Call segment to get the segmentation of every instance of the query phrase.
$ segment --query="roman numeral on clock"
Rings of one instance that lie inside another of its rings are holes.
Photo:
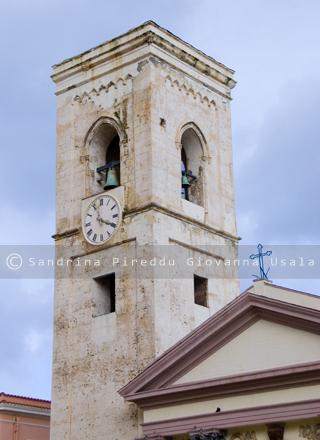
[[[122,218],[122,213],[121,208],[116,199],[111,196],[99,194],[94,200],[87,205],[84,219],[82,221],[84,235],[88,243],[101,245],[113,237],[120,225],[120,218]]]

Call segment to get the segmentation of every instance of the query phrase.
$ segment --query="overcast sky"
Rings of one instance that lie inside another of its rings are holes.
[[[219,1],[215,0],[128,1],[18,0],[1,0],[1,80],[0,85],[1,205],[1,244],[52,244],[51,236],[55,231],[55,146],[56,108],[55,85],[50,78],[53,65],[113,38],[150,19],[235,71],[236,87],[232,92],[232,114],[235,188],[238,231],[243,243],[253,245],[320,244],[319,219],[319,146],[320,82],[319,78],[320,4],[318,0]],[[1,280],[0,392],[50,399],[51,383],[53,301],[53,282],[49,280]],[[278,284],[319,295],[319,280],[273,280]],[[241,281],[241,291],[250,285],[250,280]]]

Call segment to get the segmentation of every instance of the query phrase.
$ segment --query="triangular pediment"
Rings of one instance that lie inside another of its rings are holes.
[[[152,407],[152,400],[156,399],[158,405],[167,402],[172,398],[183,401],[186,397],[194,399],[212,397],[212,393],[226,392],[227,384],[233,384],[233,390],[238,387],[240,393],[246,383],[255,389],[265,381],[269,387],[285,386],[283,381],[295,381],[304,380],[311,383],[320,371],[320,311],[315,309],[255,294],[247,291],[201,325],[159,357],[134,379],[118,392],[127,400],[136,402],[140,407]]]
[[[273,369],[310,362],[317,362],[320,358],[320,336],[304,331],[261,319],[260,319],[210,356],[173,383],[180,384],[213,379],[224,377]]]

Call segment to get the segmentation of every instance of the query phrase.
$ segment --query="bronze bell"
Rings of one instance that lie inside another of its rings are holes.
[[[105,190],[111,189],[119,186],[119,182],[117,176],[116,170],[112,168],[110,168],[108,172],[107,179],[105,184],[104,189]]]
[[[186,175],[184,173],[182,176],[182,188],[186,188],[185,189],[189,187],[190,187],[190,183],[189,183]]]

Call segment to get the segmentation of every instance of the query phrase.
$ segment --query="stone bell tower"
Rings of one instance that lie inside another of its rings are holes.
[[[57,156],[56,249],[57,261],[55,289],[53,373],[51,427],[51,440],[111,439],[139,437],[140,416],[134,404],[125,403],[117,391],[159,355],[239,294],[238,267],[226,269],[225,261],[237,258],[237,241],[233,186],[230,105],[230,91],[235,85],[232,71],[150,21],[121,36],[54,66],[52,78],[57,85]],[[177,264],[173,267],[165,267],[169,258]]]

